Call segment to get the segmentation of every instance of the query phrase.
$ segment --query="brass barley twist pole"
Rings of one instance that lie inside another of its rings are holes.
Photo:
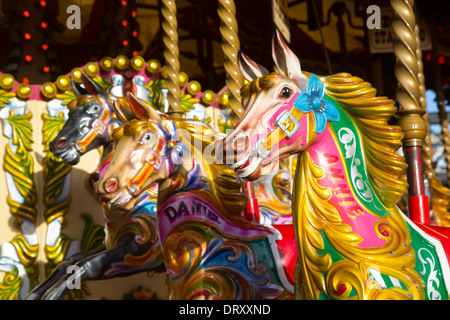
[[[424,173],[425,177],[431,181],[431,179],[435,178],[435,172],[433,166],[432,156],[433,152],[431,144],[431,134],[429,126],[429,116],[426,110],[426,104],[425,93],[426,89],[425,84],[425,79],[423,69],[422,52],[420,48],[420,29],[418,25],[416,25],[415,30],[416,42],[417,46],[416,51],[416,56],[418,68],[418,72],[417,76],[419,85],[419,104],[421,109],[425,111],[423,118],[427,126],[427,135],[424,140],[422,151],[422,155],[424,164]]]
[[[222,49],[224,53],[224,66],[226,73],[226,82],[229,92],[229,105],[232,110],[232,125],[236,124],[243,112],[241,104],[240,90],[244,83],[244,79],[239,70],[237,63],[237,56],[240,46],[238,35],[238,27],[236,19],[236,8],[233,0],[219,0],[218,8],[218,12],[220,19],[220,32],[222,36]]]
[[[404,152],[408,167],[407,175],[409,186],[408,192],[409,196],[408,206],[411,219],[427,224],[429,223],[429,211],[428,200],[425,192],[423,180],[423,173],[421,153],[423,142],[427,134],[427,125],[422,117],[425,112],[420,105],[420,89],[418,75],[419,70],[416,56],[417,46],[415,31],[415,27],[416,23],[413,8],[414,0],[391,0],[391,5],[394,11],[392,26],[394,34],[394,52],[396,57],[395,74],[398,81],[398,85],[396,94],[399,104],[399,113],[401,116],[399,123],[404,132]]]
[[[222,49],[224,53],[224,66],[226,73],[226,82],[229,92],[229,105],[232,110],[231,115],[231,121],[234,126],[237,122],[243,113],[241,102],[240,90],[244,83],[244,79],[239,69],[237,62],[237,57],[240,46],[238,35],[238,27],[236,19],[236,8],[233,0],[219,0],[218,7],[218,12],[220,19],[220,32],[222,36]],[[245,211],[245,217],[249,220],[259,222],[259,213],[258,202],[254,192],[254,187],[252,182],[244,182],[243,188],[245,193],[249,198]]]
[[[163,33],[164,53],[165,63],[166,61],[165,69],[167,73],[167,83],[168,93],[167,97],[169,104],[169,109],[168,113],[174,116],[181,116],[182,112],[181,103],[180,104],[181,97],[179,73],[180,67],[179,59],[178,36],[176,12],[176,7],[175,0],[163,0],[161,11],[163,19],[162,23]]]

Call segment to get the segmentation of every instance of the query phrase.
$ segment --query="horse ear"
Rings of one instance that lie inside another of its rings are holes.
[[[79,97],[79,96],[84,95],[89,93],[75,81],[72,78],[71,81],[72,90],[75,94],[75,95]]]
[[[298,58],[286,44],[278,30],[276,29],[273,36],[272,43],[272,55],[276,66],[285,76],[294,80],[302,91],[307,91],[308,78],[301,72],[301,66]]]
[[[246,80],[251,81],[255,79],[264,75],[268,75],[269,71],[268,70],[251,59],[240,50],[239,49],[238,56],[238,65],[240,70],[242,74]]]
[[[107,99],[108,99],[108,95],[104,88],[98,84],[83,72],[81,74],[81,78],[86,90],[89,94],[96,95],[98,95]]]
[[[121,123],[125,123],[133,119],[138,119],[130,109],[130,107],[126,98],[118,97],[119,98],[113,100],[112,105],[113,110],[117,117],[117,118]]]
[[[137,118],[138,118],[145,121],[150,120],[160,123],[164,120],[162,118],[159,114],[154,108],[147,104],[130,92],[128,92],[127,95],[127,99],[129,102],[132,110]]]

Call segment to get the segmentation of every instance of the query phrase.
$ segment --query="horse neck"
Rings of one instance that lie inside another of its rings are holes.
[[[184,148],[190,148],[189,157],[185,157],[180,165],[173,165],[173,171],[165,178],[159,181],[158,188],[158,209],[177,199],[186,198],[195,199],[203,203],[222,218],[238,225],[243,225],[241,213],[245,206],[247,199],[245,195],[240,192],[240,186],[232,179],[230,175],[232,171],[225,165],[210,164],[209,159],[204,158],[204,153],[205,144],[199,140],[192,144],[186,143]],[[189,140],[186,136],[181,143]]]
[[[326,129],[321,135],[317,142],[313,143],[305,152],[312,163],[322,174],[322,176],[316,176],[318,185],[324,190],[324,196],[328,198],[327,203],[333,207],[334,214],[328,218],[331,220],[338,219],[344,224],[350,225],[352,232],[362,238],[361,247],[378,247],[385,244],[385,240],[381,239],[377,234],[378,230],[375,225],[383,221],[382,216],[389,212],[386,209],[379,201],[365,177],[365,164],[363,159],[357,158],[352,150],[357,147],[361,148],[356,136],[352,141],[344,143],[339,142],[339,136],[345,128],[339,128],[337,135],[331,125],[327,125]],[[346,161],[346,157],[354,155],[350,162]]]
[[[190,150],[188,158],[185,154],[180,164],[175,164],[171,163],[171,159],[166,159],[164,166],[165,166],[164,170],[167,170],[167,177],[160,180],[158,189],[160,190],[158,196],[158,202],[165,202],[174,195],[187,190],[194,191],[201,191],[205,186],[208,180],[204,173],[202,160],[198,156],[198,152],[194,152],[190,144],[184,141],[190,141],[191,137],[183,137],[180,142],[183,146],[184,150]]]
[[[363,279],[359,285],[364,286],[364,281],[369,275],[366,269],[359,266],[376,265],[380,273],[395,278],[401,278],[408,288],[414,288],[408,294],[415,290],[414,283],[419,281],[418,274],[414,269],[415,261],[414,249],[411,244],[411,237],[404,219],[397,207],[389,208],[384,207],[369,186],[364,185],[368,180],[363,171],[363,160],[358,152],[352,153],[352,145],[348,135],[343,139],[347,144],[342,145],[340,133],[347,128],[337,126],[333,128],[328,124],[320,139],[299,155],[295,179],[293,199],[293,218],[297,233],[296,237],[299,254],[299,261],[296,267],[299,287],[304,295],[311,299],[318,299],[327,272],[345,266],[346,271],[327,274],[327,282],[338,283],[343,280],[339,278],[347,272],[354,273],[354,279]],[[366,187],[363,198],[354,190],[361,187],[360,192],[364,191],[362,187]],[[363,293],[358,293],[358,299],[363,299]],[[341,263],[342,258],[346,263]]]
[[[103,147],[103,149],[101,157],[101,161],[103,162],[107,159],[110,159],[112,156],[114,152],[114,144],[112,139],[111,138]]]

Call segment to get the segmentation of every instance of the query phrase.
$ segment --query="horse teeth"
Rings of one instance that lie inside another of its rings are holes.
[[[232,164],[229,164],[228,167],[233,170],[237,169],[246,163],[250,156],[250,154],[249,154],[243,158]]]
[[[57,156],[62,159],[63,159],[69,156],[70,158],[71,154],[76,154],[76,151],[75,150],[71,148],[67,148],[67,149]],[[76,155],[71,156],[73,157]]]
[[[122,192],[119,192],[116,196],[109,201],[108,204],[114,207],[115,206],[114,201],[115,203],[117,199],[121,196]]]
[[[59,155],[60,158],[64,158],[67,154],[71,152],[71,149],[67,149]]]
[[[239,168],[236,172],[237,177],[242,179],[248,176],[254,172],[261,162],[263,160],[260,158],[253,158],[250,162],[248,166],[241,170]]]
[[[131,199],[132,197],[133,196],[127,193],[123,196],[121,195],[124,193],[120,192],[115,196],[115,197],[108,202],[108,204],[112,206],[114,208],[119,208],[124,204],[128,203]]]
[[[122,199],[119,204],[119,206],[121,206],[127,203],[132,199],[132,195],[131,195],[127,193]]]

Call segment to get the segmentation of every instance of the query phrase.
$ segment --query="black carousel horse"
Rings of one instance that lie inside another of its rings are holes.
[[[134,207],[129,210],[113,210],[104,204],[104,210],[106,237],[102,248],[84,257],[79,257],[62,262],[45,281],[37,286],[25,298],[29,300],[46,299],[64,299],[71,286],[69,285],[75,276],[79,282],[90,280],[102,280],[122,276],[126,276],[144,271],[160,271],[164,270],[161,251],[156,226],[156,191],[150,190],[137,200]],[[112,103],[120,103],[123,110],[127,110],[126,100],[110,94],[88,76],[82,73],[82,82],[84,87],[72,80],[72,88],[77,97],[68,104],[69,110],[68,119],[56,138],[49,145],[51,152],[67,164],[75,165],[80,161],[80,157],[89,151],[97,148],[104,147],[98,170],[91,174],[88,179],[90,188],[97,181],[108,164],[113,152],[112,132],[118,124],[112,107]],[[75,265],[76,274],[68,271],[68,267]]]

